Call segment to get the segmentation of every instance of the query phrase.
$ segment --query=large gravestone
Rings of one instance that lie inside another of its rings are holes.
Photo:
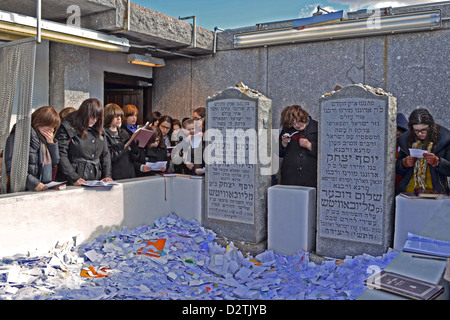
[[[345,87],[338,91],[320,99],[319,148],[319,173],[317,195],[318,217],[317,254],[331,257],[342,258],[348,255],[357,255],[365,253],[373,255],[381,255],[391,246],[394,219],[393,215],[394,201],[396,129],[396,99],[382,90],[358,84]]]
[[[206,131],[205,135],[206,147],[204,152],[206,165],[205,192],[206,207],[204,221],[205,226],[215,231],[218,236],[243,243],[247,243],[258,251],[265,250],[267,234],[267,190],[271,182],[270,160],[271,150],[270,146],[272,115],[272,104],[271,100],[259,93],[241,84],[235,87],[228,88],[214,96],[207,99],[206,122]]]

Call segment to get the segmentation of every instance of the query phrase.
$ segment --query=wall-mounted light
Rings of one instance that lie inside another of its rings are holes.
[[[127,62],[129,63],[147,66],[154,67],[161,67],[165,66],[165,62],[163,59],[159,58],[153,57],[150,55],[129,54],[128,54],[127,57]]]
[[[319,7],[318,8],[318,12],[311,17],[304,18],[298,19],[292,21],[292,28],[301,30],[308,26],[310,27],[315,26],[332,23],[335,23],[339,21],[343,21],[348,19],[346,10],[342,10],[325,14],[320,14],[320,10],[327,11]]]
[[[422,12],[408,14],[385,16],[380,16],[367,19],[350,20],[332,24],[308,27],[298,30],[290,28],[260,31],[238,34],[234,35],[234,48],[242,48],[273,45],[333,39],[375,35],[422,30],[431,30],[441,26],[441,10]]]
[[[114,36],[91,30],[45,20],[41,20],[41,37],[51,41],[67,43],[81,46],[110,51],[127,52],[130,46],[128,40]],[[14,35],[18,38],[33,37],[37,35],[37,20],[36,18],[0,10],[0,34],[10,34]]]

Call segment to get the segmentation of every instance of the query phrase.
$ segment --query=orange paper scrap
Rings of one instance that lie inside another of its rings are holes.
[[[95,278],[108,277],[108,270],[109,272],[110,268],[103,267],[96,271],[93,266],[91,266],[87,269],[82,269],[81,272],[80,276],[83,277],[90,277]]]
[[[149,240],[146,247],[142,247],[136,252],[141,255],[142,254],[154,257],[161,257],[160,253],[163,249],[166,241],[166,239],[157,239],[156,241],[154,240]],[[150,246],[154,247],[157,251],[156,251],[151,248],[146,249],[144,249],[148,247]]]
[[[262,266],[262,264],[256,260],[254,259],[249,260],[252,262],[257,266]]]

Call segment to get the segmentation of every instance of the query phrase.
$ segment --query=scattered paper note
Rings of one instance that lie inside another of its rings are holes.
[[[418,158],[423,158],[423,154],[428,152],[427,150],[417,149],[410,148],[409,150],[410,154],[411,157]]]
[[[275,253],[269,250],[255,256],[243,254],[231,241],[225,248],[216,241],[216,234],[211,230],[204,228],[195,220],[184,220],[171,213],[156,220],[153,226],[141,226],[119,230],[112,228],[110,232],[75,247],[73,242],[69,245],[58,243],[47,255],[35,257],[27,255],[0,258],[0,299],[37,300],[101,300],[186,299],[190,300],[235,299],[267,300],[274,299],[326,299],[355,300],[366,288],[364,281],[369,275],[366,271],[375,266],[381,270],[394,258],[397,252],[392,250],[380,257],[365,256],[347,257],[338,265],[334,259],[317,264],[309,259],[309,253],[302,251],[290,256]]]
[[[160,161],[156,162],[146,162],[146,165],[150,167],[152,171],[162,171],[163,168],[167,166],[167,162],[165,161]]]

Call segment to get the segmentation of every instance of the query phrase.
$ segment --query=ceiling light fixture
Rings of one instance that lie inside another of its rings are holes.
[[[129,63],[153,67],[161,67],[165,66],[165,62],[163,59],[159,58],[153,57],[150,55],[129,54],[128,54],[127,57],[127,62]]]
[[[305,42],[362,36],[366,36],[404,32],[423,30],[432,30],[441,26],[441,10],[436,11],[418,12],[410,14],[402,14],[365,19],[351,20],[330,24],[311,26],[304,27],[300,30],[289,28],[259,31],[239,34],[234,35],[234,48],[243,48],[294,43]]]
[[[114,36],[91,30],[45,20],[41,20],[41,29],[40,34],[42,38],[52,41],[66,43],[108,51],[128,52],[130,46],[128,40]],[[0,38],[2,34],[12,34],[19,38],[34,37],[37,35],[37,20],[36,18],[0,10]]]
[[[292,21],[292,28],[300,30],[306,28],[304,27],[309,27],[327,24],[334,23],[341,21],[344,21],[348,19],[346,10],[342,10],[325,14],[322,14],[320,10],[328,12],[319,6],[317,8],[317,12],[311,17],[304,18],[298,19]]]

